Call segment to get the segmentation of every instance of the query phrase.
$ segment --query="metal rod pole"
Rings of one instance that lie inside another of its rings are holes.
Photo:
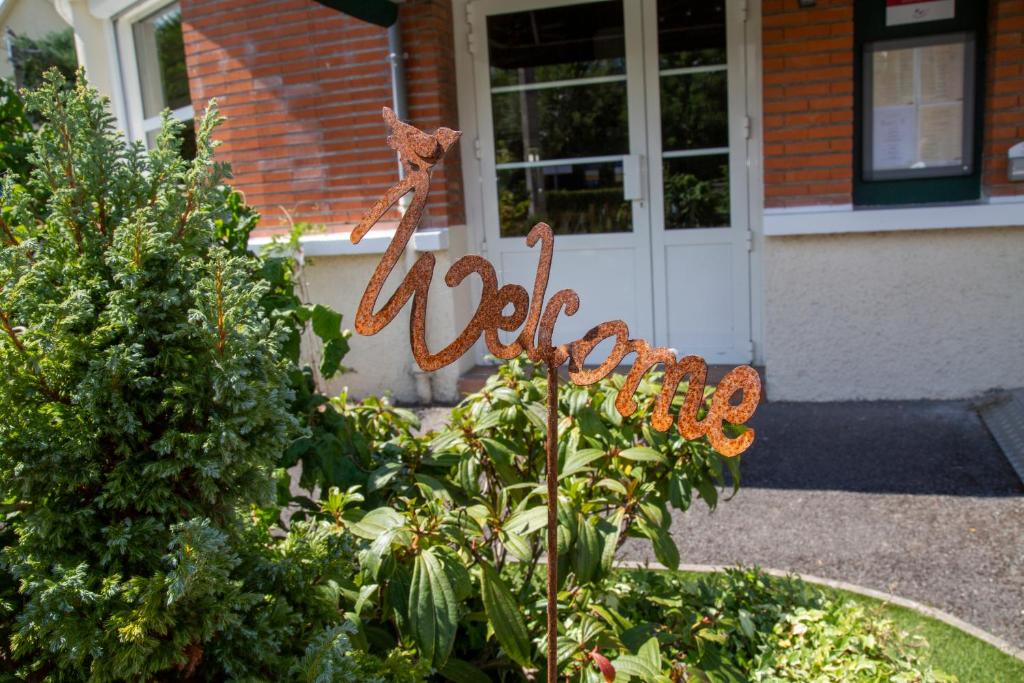
[[[557,465],[558,409],[558,372],[556,367],[549,363],[547,367],[547,432],[546,455],[546,477],[548,501],[547,530],[547,683],[557,683],[557,587],[558,583],[557,568],[557,506],[558,488]]]

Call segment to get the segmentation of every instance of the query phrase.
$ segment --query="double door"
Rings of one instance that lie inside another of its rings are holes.
[[[557,236],[549,291],[569,287],[580,294],[581,306],[575,317],[558,319],[555,343],[578,338],[599,321],[623,318],[633,335],[723,364],[751,361],[747,105],[743,11],[738,2],[695,0],[610,0],[551,3],[534,0],[470,0],[471,31],[482,43],[473,56],[486,249],[502,281],[531,285],[537,265],[537,249],[527,248],[524,237],[537,221],[549,223]]]

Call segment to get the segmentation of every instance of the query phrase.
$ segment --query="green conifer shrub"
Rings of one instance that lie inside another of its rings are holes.
[[[350,649],[338,583],[351,576],[351,543],[339,525],[309,519],[271,534],[275,467],[289,444],[302,434],[290,408],[292,362],[284,349],[293,331],[267,313],[268,285],[259,259],[237,254],[223,232],[225,167],[212,160],[217,111],[213,103],[197,128],[197,158],[185,162],[179,153],[180,125],[167,114],[156,147],[150,153],[116,133],[105,102],[80,79],[71,87],[55,72],[26,100],[45,122],[34,137],[31,178],[23,185],[5,176],[0,196],[0,539],[3,544],[0,604],[0,672],[30,680],[374,680],[390,667],[410,671],[398,653],[382,663]]]

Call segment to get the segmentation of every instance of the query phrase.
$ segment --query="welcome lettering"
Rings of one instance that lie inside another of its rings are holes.
[[[638,408],[633,397],[643,377],[656,365],[664,368],[663,383],[651,417],[652,427],[665,433],[673,424],[686,440],[706,436],[713,449],[726,456],[737,456],[752,445],[755,433],[749,428],[734,438],[725,435],[724,424],[744,425],[754,413],[761,396],[761,379],[754,369],[744,364],[729,371],[718,384],[706,414],[700,418],[708,367],[701,357],[690,355],[679,358],[668,348],[651,346],[647,341],[630,338],[627,324],[619,319],[598,324],[578,340],[556,346],[552,343],[554,327],[560,315],[573,316],[579,308],[579,296],[572,290],[562,289],[545,299],[554,251],[554,234],[546,223],[536,223],[526,238],[529,248],[540,244],[539,259],[532,294],[519,284],[498,285],[495,269],[486,259],[476,255],[465,255],[454,262],[443,277],[447,286],[454,289],[473,273],[481,279],[481,299],[469,323],[453,341],[436,353],[431,353],[426,342],[427,299],[436,261],[432,253],[422,253],[382,309],[375,311],[383,286],[399,261],[421,219],[427,201],[431,171],[461,134],[445,127],[430,135],[398,120],[390,109],[384,108],[384,118],[393,131],[387,143],[398,152],[406,175],[375,203],[349,236],[356,245],[399,199],[412,191],[412,199],[362,296],[355,319],[357,333],[373,336],[389,324],[412,298],[410,342],[414,358],[423,371],[433,371],[450,364],[466,353],[482,337],[490,353],[503,360],[525,353],[530,359],[556,368],[568,362],[568,377],[579,387],[597,382],[618,368],[627,356],[636,356],[616,399],[616,409],[626,418]],[[603,341],[615,338],[610,354],[597,367],[586,367],[591,353]],[[685,398],[677,416],[671,414],[673,401],[683,380],[687,381]],[[502,343],[498,332],[520,332],[510,344]]]

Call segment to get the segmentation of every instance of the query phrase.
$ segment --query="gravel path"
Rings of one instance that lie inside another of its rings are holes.
[[[744,563],[838,579],[913,599],[945,611],[1001,637],[1019,647],[1024,647],[1024,488],[975,413],[963,402],[914,402],[812,403],[763,403],[751,424],[759,431],[754,447],[744,456],[742,490],[712,514],[699,502],[686,514],[677,515],[672,529],[684,563],[720,565]],[[624,549],[623,559],[654,560],[648,544],[631,540]],[[426,429],[443,423],[446,409],[432,408],[422,412]]]

